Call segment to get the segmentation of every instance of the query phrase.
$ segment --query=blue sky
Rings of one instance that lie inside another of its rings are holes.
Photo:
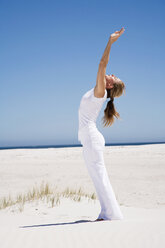
[[[111,128],[103,128],[101,121],[106,102],[99,116],[97,123],[98,128],[103,134],[107,143],[130,142],[154,142],[165,141],[165,117],[164,113],[165,105],[165,93],[164,70],[165,60],[164,55],[165,25],[165,1],[121,1],[89,1],[19,1],[15,1],[0,1],[0,8],[1,36],[0,42],[1,46],[0,67],[1,67],[0,80],[0,146],[79,144],[77,137],[78,127],[78,109],[81,98],[84,93],[95,86],[98,65],[111,33],[124,27],[125,32],[116,43],[112,44],[109,63],[107,67],[107,74],[113,73],[124,81],[126,86],[126,94],[114,100],[116,108],[120,115],[122,120],[117,120]]]

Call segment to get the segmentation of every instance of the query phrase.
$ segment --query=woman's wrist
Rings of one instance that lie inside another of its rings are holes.
[[[112,41],[112,37],[110,36],[109,40],[111,44],[115,43]]]

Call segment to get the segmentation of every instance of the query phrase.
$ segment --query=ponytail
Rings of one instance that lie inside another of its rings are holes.
[[[114,117],[118,118],[116,119],[120,118],[120,116],[118,112],[116,110],[113,101],[114,103],[114,97],[118,97],[122,95],[123,91],[125,94],[125,85],[121,79],[118,83],[114,83],[114,84],[113,88],[109,89],[105,89],[107,90],[107,98],[110,98],[110,101],[108,102],[106,107],[104,111],[104,117],[102,118],[104,127],[110,126],[114,123],[115,119]]]
[[[106,126],[110,126],[114,123],[115,119],[114,117],[118,118],[120,117],[119,113],[115,110],[114,102],[113,104],[114,98],[111,98],[109,102],[108,102],[106,107],[104,111],[103,123],[104,127]]]

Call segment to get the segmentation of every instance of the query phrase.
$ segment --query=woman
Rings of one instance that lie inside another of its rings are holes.
[[[96,86],[87,92],[82,98],[80,103],[79,112],[79,127],[78,138],[81,143],[83,147],[83,156],[89,173],[93,181],[100,203],[101,207],[101,211],[96,221],[105,220],[119,220],[124,219],[120,209],[110,182],[104,163],[103,150],[105,145],[105,141],[103,136],[98,130],[96,126],[96,120],[103,104],[107,98],[111,98],[104,111],[104,115],[103,120],[104,126],[111,126],[114,121],[114,117],[119,118],[119,113],[116,112],[113,101],[115,97],[120,97],[125,89],[124,83],[117,77],[113,75],[106,75],[106,68],[109,60],[109,56],[111,45],[125,32],[124,27],[119,31],[117,31],[110,35],[110,37],[100,62],[97,75]]]

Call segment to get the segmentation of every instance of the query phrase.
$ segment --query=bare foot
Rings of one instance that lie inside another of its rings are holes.
[[[99,218],[94,221],[103,221],[105,219]]]

